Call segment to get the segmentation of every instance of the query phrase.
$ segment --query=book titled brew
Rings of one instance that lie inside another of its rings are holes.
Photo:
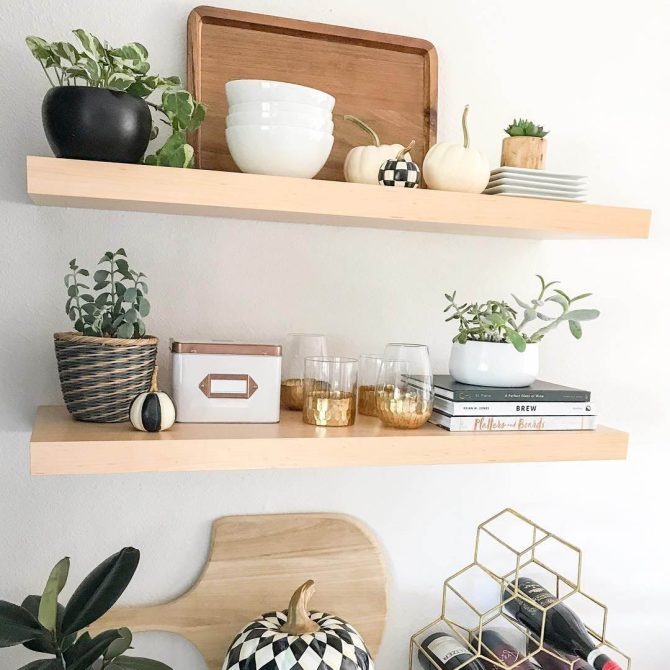
[[[452,416],[530,416],[538,415],[543,416],[571,416],[594,415],[596,412],[591,402],[554,402],[540,401],[492,402],[488,401],[468,402],[457,402],[436,397],[434,401],[434,407],[442,413]]]

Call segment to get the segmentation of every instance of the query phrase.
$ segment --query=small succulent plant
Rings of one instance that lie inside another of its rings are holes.
[[[524,351],[527,345],[541,341],[547,333],[556,328],[562,323],[567,322],[572,335],[579,340],[582,336],[582,322],[593,320],[599,317],[600,311],[593,309],[574,309],[574,303],[589,297],[591,293],[585,293],[572,297],[555,287],[559,282],[555,281],[546,282],[541,275],[537,275],[540,281],[540,290],[537,297],[526,302],[511,294],[520,310],[513,307],[505,301],[489,300],[484,303],[464,303],[460,305],[456,303],[456,293],[446,294],[448,305],[444,312],[448,314],[446,321],[458,320],[459,329],[452,341],[464,344],[468,341],[511,343],[520,352]],[[547,314],[543,310],[553,304],[560,308],[560,313],[555,315]],[[546,325],[536,329],[527,329],[534,320],[544,321]],[[518,315],[523,309],[523,317]],[[552,294],[546,295],[550,288]]]
[[[107,251],[97,264],[103,266],[94,272],[93,276],[95,296],[90,291],[90,286],[83,281],[91,275],[89,271],[78,266],[76,258],[72,259],[69,265],[71,272],[64,277],[68,296],[65,309],[76,330],[87,336],[121,338],[141,338],[147,333],[143,319],[149,314],[150,304],[147,298],[148,288],[145,275],[130,268],[126,256],[125,250],[121,248],[115,252]]]
[[[547,135],[549,131],[545,131],[542,126],[537,125],[531,121],[523,119],[514,119],[513,123],[508,126],[505,130],[506,133],[512,137],[525,136],[542,138]]]

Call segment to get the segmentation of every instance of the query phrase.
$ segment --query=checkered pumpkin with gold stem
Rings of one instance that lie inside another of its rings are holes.
[[[299,587],[293,595],[287,610],[264,614],[246,626],[234,639],[229,649],[222,670],[374,670],[373,660],[360,634],[349,624],[341,618],[323,612],[307,611],[307,604],[315,589],[314,582],[310,580]]]
[[[420,184],[420,178],[421,172],[418,164],[410,160],[406,160],[405,156],[412,150],[415,145],[415,140],[412,140],[409,145],[401,149],[398,153],[395,159],[391,159],[386,161],[381,165],[378,176],[380,184],[385,186],[409,188],[417,188]]]

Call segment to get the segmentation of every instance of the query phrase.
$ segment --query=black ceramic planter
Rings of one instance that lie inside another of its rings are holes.
[[[50,146],[56,157],[65,158],[127,163],[138,163],[147,149],[152,127],[152,119],[150,109],[144,100],[123,92],[100,88],[77,86],[63,86],[50,89],[45,96],[42,107],[43,126]]]

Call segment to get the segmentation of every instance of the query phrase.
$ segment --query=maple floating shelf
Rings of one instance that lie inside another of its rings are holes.
[[[647,210],[545,200],[412,189],[385,188],[368,185],[202,170],[195,170],[27,156],[27,191],[33,202],[43,205],[260,220],[416,231],[550,239],[571,238],[648,238],[651,213]]]
[[[385,428],[377,419],[360,416],[354,426],[343,428],[320,428],[304,424],[300,412],[283,412],[279,424],[176,424],[171,430],[160,433],[137,432],[128,424],[96,424],[73,421],[63,406],[42,406],[38,410],[31,439],[31,474],[44,475],[272,469],[451,464],[604,460],[622,460],[626,458],[628,438],[626,433],[603,427],[594,431],[546,432],[452,433],[428,424],[420,429],[403,431]]]

